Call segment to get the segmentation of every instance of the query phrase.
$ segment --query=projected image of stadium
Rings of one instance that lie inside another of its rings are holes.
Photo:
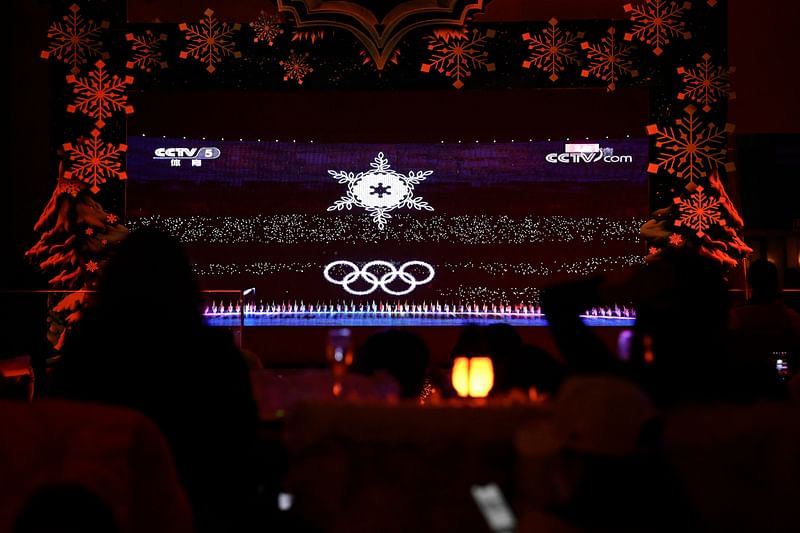
[[[644,244],[637,233],[647,213],[647,140],[626,138],[493,143],[376,144],[209,140],[141,136],[129,138],[127,204],[128,227],[158,226],[179,238],[187,247],[204,289],[255,289],[252,309],[292,311],[303,313],[400,310],[406,312],[535,311],[542,286],[578,275],[593,275],[643,262]]]

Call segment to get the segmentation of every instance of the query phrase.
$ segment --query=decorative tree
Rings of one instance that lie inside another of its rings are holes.
[[[674,198],[671,206],[654,211],[652,218],[642,226],[641,233],[650,243],[649,253],[646,259],[651,260],[656,258],[664,248],[689,246],[731,268],[737,266],[739,261],[753,251],[741,238],[741,233],[744,223],[726,192],[716,169],[708,177],[708,188],[701,185],[690,184],[682,195]]]
[[[118,223],[118,216],[106,212],[93,196],[85,185],[74,180],[64,178],[63,162],[59,167],[59,177],[52,195],[34,228],[40,235],[39,241],[26,252],[26,256],[37,263],[42,270],[53,275],[49,282],[50,288],[66,292],[52,294],[48,301],[48,339],[56,350],[60,349],[70,326],[78,320],[88,291],[94,288],[98,275],[102,270],[114,246],[122,240],[127,233],[127,229]]]

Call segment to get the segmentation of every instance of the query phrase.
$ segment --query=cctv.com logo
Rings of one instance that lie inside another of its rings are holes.
[[[202,147],[198,148],[176,147],[159,147],[154,150],[154,155],[153,159],[160,160],[169,160],[172,167],[180,167],[182,160],[191,160],[191,167],[201,167],[203,160],[211,160],[219,158],[221,153],[218,147]]]
[[[633,162],[633,155],[618,155],[614,154],[614,149],[610,147],[605,147],[601,148],[599,144],[565,144],[564,152],[558,153],[550,153],[545,156],[545,160],[549,163],[595,163],[600,161],[608,163],[629,163]]]

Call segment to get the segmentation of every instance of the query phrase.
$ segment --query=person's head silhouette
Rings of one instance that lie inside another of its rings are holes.
[[[353,371],[369,375],[382,370],[391,375],[399,384],[402,398],[414,398],[420,396],[426,375],[429,356],[429,351],[423,340],[417,335],[411,332],[402,330],[388,330],[370,336],[357,353],[353,366]]]
[[[748,270],[747,279],[748,283],[752,289],[752,299],[758,301],[770,301],[775,299],[779,294],[779,289],[778,270],[775,264],[765,259],[758,259],[751,262]]]
[[[110,261],[100,279],[95,299],[96,311],[108,317],[135,322],[150,319],[182,323],[202,321],[200,290],[187,255],[178,240],[160,230],[143,228],[133,232],[123,241]]]

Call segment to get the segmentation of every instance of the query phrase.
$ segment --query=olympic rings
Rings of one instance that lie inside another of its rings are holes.
[[[430,264],[420,261],[409,261],[401,265],[399,269],[392,263],[381,260],[370,261],[360,268],[353,262],[342,260],[338,260],[327,265],[322,273],[325,279],[334,284],[341,285],[348,293],[359,296],[370,294],[380,287],[383,291],[391,295],[399,296],[409,294],[418,286],[430,282],[436,273]],[[405,270],[414,266],[418,266],[428,270],[428,275],[420,281],[412,274]],[[330,271],[337,266],[346,266],[350,271],[338,280],[331,276]],[[408,288],[397,291],[387,286],[398,278],[408,285]],[[363,290],[356,290],[350,286],[360,278],[373,286]],[[381,275],[373,273],[369,270],[378,266],[383,267],[389,271]]]

